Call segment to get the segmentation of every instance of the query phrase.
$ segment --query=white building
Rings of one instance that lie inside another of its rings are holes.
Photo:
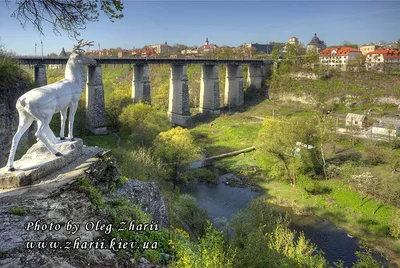
[[[158,55],[164,55],[172,53],[173,48],[166,43],[168,42],[166,42],[163,44],[150,45],[149,47],[154,49]]]
[[[368,126],[368,123],[367,116],[365,115],[350,113],[348,113],[346,117],[346,125],[347,127],[351,127],[353,126],[359,128],[364,128]]]
[[[368,53],[365,61],[366,69],[368,70],[380,72],[384,72],[397,69],[400,69],[400,53],[398,50],[392,49],[380,49]]]
[[[377,135],[389,136],[394,137],[399,137],[400,135],[400,120],[396,119],[388,118],[383,118],[385,119],[381,119],[379,123],[375,123],[372,128],[372,134]]]
[[[357,62],[359,56],[360,58],[361,54],[361,51],[357,49],[350,47],[344,47],[341,46],[337,47],[327,48],[320,52],[320,64],[328,67],[335,68],[343,70],[347,70],[350,62]]]

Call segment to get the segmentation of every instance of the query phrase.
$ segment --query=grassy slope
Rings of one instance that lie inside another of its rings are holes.
[[[268,180],[257,161],[254,153],[223,159],[215,164],[225,171],[233,172],[256,183],[266,191],[270,202],[284,206],[292,207],[299,213],[313,213],[329,220],[346,230],[353,235],[382,248],[390,255],[391,259],[396,259],[400,263],[400,242],[388,237],[388,223],[393,212],[400,213],[399,209],[370,200],[361,206],[362,201],[359,193],[351,189],[343,180],[337,179],[318,181],[321,186],[330,189],[330,193],[319,195],[313,195],[308,193],[305,188],[315,183],[307,178],[303,178],[295,188],[284,182]],[[245,148],[253,145],[261,126],[262,121],[252,118],[245,117],[242,115],[265,116],[272,115],[272,110],[275,109],[275,114],[280,117],[297,116],[308,116],[312,111],[312,107],[294,103],[282,103],[266,100],[243,113],[231,115],[222,115],[210,122],[198,124],[191,132],[205,150],[206,155],[212,155]],[[387,166],[383,165],[375,167],[367,167],[374,175],[385,175],[381,170],[388,170]],[[383,206],[374,215],[372,210],[379,205]],[[363,147],[360,143],[355,149],[362,152]],[[360,173],[364,172],[360,169]]]

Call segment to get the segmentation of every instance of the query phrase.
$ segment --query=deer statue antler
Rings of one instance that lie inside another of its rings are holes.
[[[78,52],[85,52],[82,48],[82,47],[87,46],[93,46],[94,41],[88,41],[88,40],[84,42],[83,43],[83,39],[82,39],[78,41],[78,44],[74,46],[73,51]]]

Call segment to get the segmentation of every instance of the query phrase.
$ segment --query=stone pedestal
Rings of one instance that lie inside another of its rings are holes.
[[[168,113],[168,117],[171,123],[175,125],[186,127],[191,125],[190,115],[189,96],[188,82],[187,73],[187,69],[186,65],[178,65],[172,64],[170,69],[171,73],[170,79],[169,102]]]
[[[76,139],[73,141],[64,141],[54,145],[58,152],[61,152],[62,156],[58,157],[53,154],[46,148],[44,144],[40,141],[33,145],[21,159],[14,162],[15,171],[9,172],[7,167],[0,168],[0,189],[5,189],[18,187],[31,184],[40,179],[66,166],[78,158],[82,153],[83,147],[83,143],[81,139]]]
[[[202,71],[200,89],[200,102],[199,111],[202,113],[220,114],[220,97],[219,88],[218,69],[218,65],[208,65],[204,64],[202,67]]]
[[[46,67],[47,66],[41,65],[35,65],[34,68],[34,80],[37,86],[39,87],[47,85]]]
[[[249,64],[248,69],[247,84],[248,82],[249,87],[254,87],[252,88],[260,89],[262,86],[264,81],[263,78],[263,74],[262,70],[261,65]]]
[[[226,68],[225,92],[224,99],[224,105],[227,106],[234,107],[243,106],[244,104],[243,78],[242,75],[242,66],[238,65],[228,64]]]
[[[134,66],[133,72],[132,87],[132,99],[134,103],[140,102],[143,101],[149,104],[151,103],[151,99],[150,84],[149,78],[148,65],[146,64],[137,64],[135,65]]]
[[[86,90],[86,120],[87,128],[94,134],[99,135],[103,135],[107,134],[106,121],[105,111],[104,94],[104,90],[102,82],[102,73],[100,64],[95,66],[88,66],[88,80]]]

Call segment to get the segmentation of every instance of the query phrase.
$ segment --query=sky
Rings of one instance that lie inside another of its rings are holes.
[[[140,48],[145,45],[158,44],[166,42],[172,45],[177,43],[192,46],[201,46],[207,37],[211,43],[219,45],[238,46],[245,43],[287,42],[291,36],[296,36],[306,45],[316,32],[320,39],[326,42],[328,46],[333,45],[341,45],[345,41],[361,45],[365,43],[384,41],[391,42],[400,39],[400,1],[300,1],[273,1],[223,0],[215,1],[205,0],[151,1],[153,0],[140,1],[124,0],[124,18],[113,23],[104,15],[100,17],[99,21],[88,24],[86,29],[81,32],[81,38],[94,41],[96,45],[93,49],[97,49],[99,44],[101,48]],[[4,0],[0,0],[0,44],[19,55],[34,55],[36,41],[37,45],[37,55],[41,54],[41,39],[43,43],[43,51],[44,55],[54,52],[58,54],[63,46],[69,52],[76,42],[65,33],[61,35],[54,34],[50,26],[44,25],[44,37],[30,25],[24,29],[16,18],[11,17],[11,13],[15,10],[15,3],[6,5]]]

